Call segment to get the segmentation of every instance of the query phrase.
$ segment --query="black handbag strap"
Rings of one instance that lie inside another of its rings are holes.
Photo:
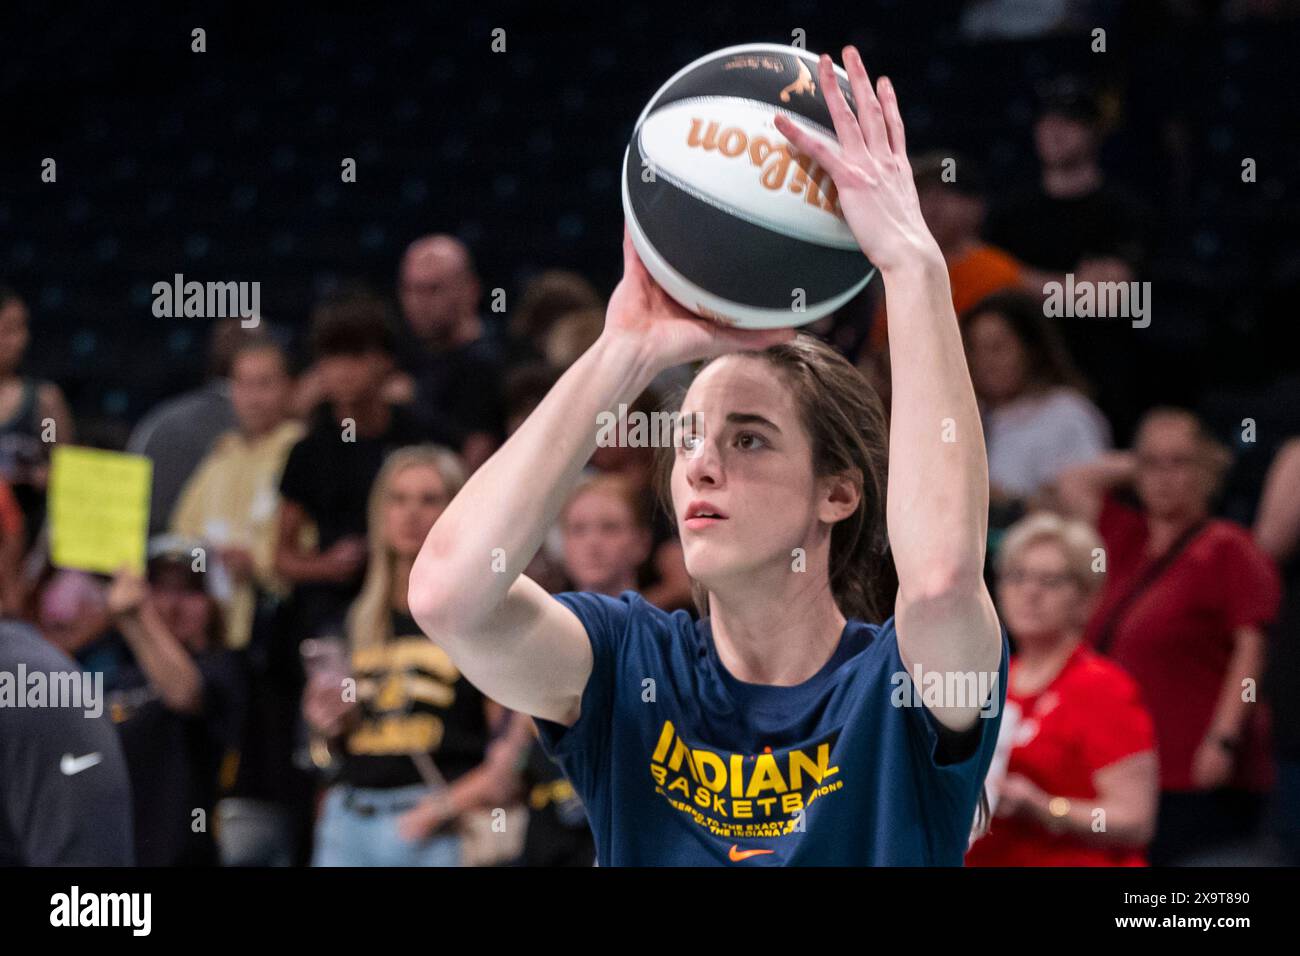
[[[1137,600],[1169,567],[1208,523],[1208,519],[1201,519],[1183,532],[1162,555],[1157,558],[1112,608],[1099,629],[1095,647],[1098,653],[1106,654],[1114,639],[1119,623]]]

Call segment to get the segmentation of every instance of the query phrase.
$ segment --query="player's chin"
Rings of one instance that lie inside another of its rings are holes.
[[[739,557],[739,552],[731,547],[715,541],[688,540],[683,538],[683,558],[688,574],[695,580],[707,586],[707,581],[725,579],[743,571],[744,562]]]

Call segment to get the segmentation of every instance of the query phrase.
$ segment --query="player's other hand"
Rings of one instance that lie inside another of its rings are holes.
[[[846,101],[828,55],[821,55],[819,65],[820,84],[834,124],[838,147],[806,131],[781,114],[775,117],[776,128],[802,153],[812,158],[834,181],[845,220],[864,253],[883,274],[928,257],[941,257],[938,246],[924,221],[906,151],[904,130],[895,90],[888,78],[880,78],[874,90],[857,49],[849,45],[842,52],[857,110],[856,116]]]
[[[769,330],[747,330],[730,327],[712,320],[699,318],[673,300],[651,276],[640,259],[625,227],[624,234],[624,273],[610,300],[607,310],[604,331],[605,336],[633,345],[656,371],[734,351],[757,350],[792,339],[795,333],[792,328]]]

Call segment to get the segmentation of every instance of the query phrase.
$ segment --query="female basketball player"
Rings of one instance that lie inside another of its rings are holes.
[[[884,415],[864,379],[827,346],[789,331],[739,331],[694,318],[656,286],[625,239],[625,273],[609,304],[604,331],[500,451],[474,474],[432,529],[410,577],[410,604],[416,620],[486,695],[535,717],[546,748],[561,764],[588,810],[601,865],[960,864],[969,838],[1005,695],[1006,644],[982,579],[988,491],[985,449],[942,257],[920,214],[894,91],[886,79],[873,90],[856,49],[844,54],[858,115],[848,107],[825,56],[819,67],[839,141],[833,148],[778,118],[778,129],[833,176],[848,225],[883,277],[890,305],[894,392],[886,495]],[[671,460],[670,492],[687,566],[709,614],[696,625],[685,612],[663,613],[627,590],[617,598],[575,591],[551,596],[522,574],[596,445],[597,414],[633,400],[660,370],[698,359],[712,359],[690,386],[680,412],[693,426]],[[881,512],[886,516],[898,581],[895,617],[875,625],[868,572],[879,564]]]

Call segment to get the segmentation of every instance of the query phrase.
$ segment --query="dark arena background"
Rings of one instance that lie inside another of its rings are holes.
[[[1145,468],[1139,440],[1151,410],[1173,407],[1223,465],[1200,505],[1259,560],[1261,578],[1245,580],[1240,559],[1197,571],[1224,592],[1159,591],[1170,629],[1194,619],[1196,650],[1166,655],[1148,687],[1140,670],[1153,650],[1105,645],[1135,677],[1161,756],[1186,726],[1226,721],[1233,766],[1222,772],[1163,764],[1156,802],[1165,821],[1111,856],[1091,854],[1086,835],[1001,849],[1000,865],[1295,865],[1300,859],[1300,655],[1296,655],[1300,402],[1294,311],[1300,298],[1300,137],[1295,136],[1300,4],[1283,0],[923,0],[559,4],[129,5],[8,2],[0,13],[0,488],[0,669],[48,667],[104,674],[108,733],[120,735],[135,819],[127,857],[113,857],[106,837],[72,833],[103,795],[51,796],[80,775],[25,785],[0,762],[0,864],[309,865],[324,818],[350,778],[397,790],[430,783],[419,762],[332,747],[305,697],[321,668],[347,668],[343,618],[362,588],[370,485],[390,448],[429,440],[448,447],[465,474],[482,465],[600,333],[605,304],[621,273],[620,165],[639,112],[670,74],[714,49],[759,41],[831,53],[856,44],[872,76],[894,81],[926,217],[947,256],[994,469],[987,580],[997,588],[996,548],[1027,514],[1070,511],[1071,493],[1110,467]],[[594,855],[575,796],[516,715],[487,707],[464,721],[477,746],[437,767],[438,778],[493,767],[460,820],[424,818],[420,840],[451,855],[333,857],[335,864],[469,865],[446,836],[499,818],[518,840],[464,839],[491,866],[591,865]],[[649,529],[654,547],[632,563],[631,587],[695,614],[671,522],[651,512],[647,461],[628,449],[599,449],[587,472],[621,478],[611,489]],[[1066,389],[1093,411],[1095,446],[1041,475],[1017,449],[994,447],[1022,425],[1006,408],[1044,390]],[[152,589],[205,596],[197,644],[166,636],[223,707],[210,714],[145,665],[133,628],[170,620]],[[878,278],[845,308],[811,326],[889,396],[883,286]],[[1064,278],[1145,288],[1145,318],[1054,314],[1047,286]],[[101,477],[140,458],[56,459],[60,444],[148,457],[153,476],[147,529],[127,544],[89,539],[144,520]],[[257,327],[159,300],[177,278],[256,289]],[[313,435],[328,410],[383,419],[371,466],[335,462]],[[54,759],[96,748],[14,706],[0,708],[0,758],[15,757],[16,733],[43,739]],[[587,588],[559,527],[528,572],[552,591]],[[364,376],[379,355],[384,411],[324,367],[342,355]],[[268,363],[243,407],[230,404],[237,363],[260,354]],[[285,435],[277,454],[234,450],[229,433]],[[1215,695],[1243,674],[1259,691],[1238,714]],[[79,542],[75,520],[56,527],[55,491],[96,530]],[[270,468],[264,489],[235,493],[229,475]],[[1115,561],[1121,535],[1095,509],[1090,516]],[[1141,488],[1115,491],[1131,520],[1144,521]],[[140,575],[95,565],[107,553],[130,556]],[[1022,807],[1019,834],[1052,822]],[[1139,596],[1102,596],[1116,617]],[[410,807],[377,803],[355,810],[370,817]],[[638,407],[668,400],[672,376]],[[111,520],[96,517],[96,495],[113,500]]]

